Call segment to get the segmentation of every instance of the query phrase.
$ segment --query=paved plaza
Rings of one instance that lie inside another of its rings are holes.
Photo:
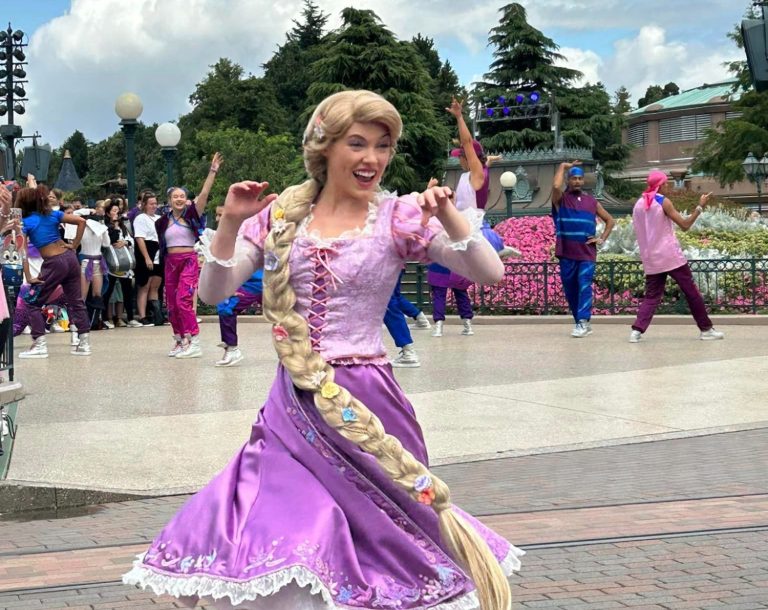
[[[642,344],[627,344],[628,325],[596,321],[594,334],[583,340],[570,339],[568,324],[477,324],[475,337],[461,337],[458,326],[449,326],[442,340],[415,331],[422,368],[397,370],[397,376],[416,407],[438,474],[450,484],[455,502],[528,551],[521,573],[513,579],[514,607],[572,610],[634,609],[768,609],[768,326],[719,324],[728,337],[722,342],[700,342],[692,324],[653,325]],[[121,585],[118,578],[186,498],[213,475],[243,443],[277,365],[265,324],[241,324],[241,343],[247,359],[236,369],[217,369],[211,364],[219,355],[216,325],[203,324],[204,359],[174,362],[163,355],[168,347],[168,329],[121,329],[93,334],[94,357],[70,358],[65,336],[52,336],[49,360],[20,363],[17,373],[28,394],[19,406],[19,430],[8,479],[18,485],[133,493],[145,498],[39,513],[7,514],[0,522],[0,608],[159,609],[179,607],[176,601]]]

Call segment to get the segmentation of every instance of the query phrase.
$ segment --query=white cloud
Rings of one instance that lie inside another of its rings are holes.
[[[560,48],[560,54],[566,59],[555,61],[556,65],[578,70],[583,73],[583,77],[575,83],[580,86],[590,83],[595,83],[600,81],[600,72],[603,65],[603,60],[596,52],[589,50],[570,48]]]

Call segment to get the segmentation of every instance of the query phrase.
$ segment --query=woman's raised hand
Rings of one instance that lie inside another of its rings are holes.
[[[450,107],[446,108],[446,111],[453,115],[457,119],[461,117],[463,109],[461,103],[453,96]]]
[[[269,187],[269,183],[265,182],[243,181],[231,185],[225,200],[224,205],[223,217],[227,217],[239,223],[257,214],[273,202],[277,198],[277,194],[270,194],[265,197],[261,197],[264,191]]]
[[[431,217],[440,215],[445,208],[453,205],[452,199],[453,191],[449,187],[435,186],[430,186],[422,193],[418,195],[417,200],[422,211],[421,225],[425,227]],[[433,183],[431,179],[430,185]]]
[[[223,160],[223,156],[219,152],[215,152],[211,161],[210,170],[214,172],[214,173],[218,171]]]

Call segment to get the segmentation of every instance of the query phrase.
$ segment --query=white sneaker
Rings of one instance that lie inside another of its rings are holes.
[[[390,362],[393,367],[404,368],[415,368],[420,367],[420,361],[414,349],[413,344],[408,344],[403,347],[397,357]]]
[[[434,328],[432,333],[432,337],[442,337],[443,335],[443,321],[436,321],[434,325]]]
[[[724,333],[720,331],[715,330],[714,328],[710,328],[710,329],[706,331],[702,331],[699,338],[706,341],[713,340],[719,340],[724,339]]]
[[[115,328],[115,324],[113,322],[106,320],[103,322],[104,327],[108,329],[113,329]]]
[[[227,347],[225,349],[223,357],[215,363],[215,366],[224,367],[233,366],[242,361],[244,357],[238,347]]]
[[[642,338],[642,334],[640,331],[632,329],[629,338],[629,342],[632,343],[636,343],[640,342]]]
[[[174,340],[175,342],[173,347],[168,353],[168,357],[174,357],[184,349],[184,345],[181,338],[178,335],[174,335]]]
[[[474,330],[473,332],[471,320],[467,319],[463,319],[463,328],[460,334],[466,336],[470,336],[474,335]]]
[[[79,337],[77,332],[70,332],[70,346],[74,347],[78,345],[79,343]]]
[[[30,335],[31,333],[31,327],[27,325],[22,331],[22,334],[26,335]]]
[[[582,338],[588,336],[591,332],[583,321],[579,321],[575,326],[570,335],[575,338]]]
[[[89,333],[84,333],[79,336],[78,346],[73,346],[70,352],[72,355],[83,356],[91,356],[91,349],[89,341]]]
[[[510,246],[506,246],[498,252],[498,255],[502,260],[506,258],[513,257],[518,258],[522,257],[522,252],[516,248]]]
[[[202,351],[199,343],[199,339],[196,335],[183,345],[183,349],[175,356],[178,359],[183,359],[198,358],[202,356]]]
[[[196,317],[196,322],[199,324],[201,324],[203,321],[201,317]]]
[[[42,359],[48,357],[47,343],[44,337],[40,337],[34,341],[30,349],[19,353],[19,359]]]
[[[144,325],[137,320],[133,319],[128,321],[126,325],[131,328],[135,328],[144,327],[142,326]]]
[[[415,323],[411,326],[416,329],[420,329],[427,330],[431,328],[431,325],[428,319],[423,312],[420,312],[415,319]]]

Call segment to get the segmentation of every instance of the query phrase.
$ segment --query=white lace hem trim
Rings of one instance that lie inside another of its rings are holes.
[[[453,242],[445,232],[438,234],[434,240],[441,240],[450,249],[456,251],[466,251],[470,243],[485,239],[482,233],[482,229],[484,216],[484,211],[476,208],[468,208],[459,212],[466,219],[470,226],[470,233],[466,238]]]
[[[232,257],[228,259],[220,259],[213,255],[210,250],[214,232],[204,232],[195,246],[195,250],[204,257],[205,263],[215,263],[223,267],[229,268],[234,267],[242,260],[247,258],[249,248],[253,246],[248,244],[243,238],[239,237],[236,239],[234,252]]]
[[[121,578],[124,584],[139,586],[145,590],[148,586],[157,595],[167,594],[176,597],[211,597],[215,600],[229,597],[231,605],[236,606],[240,603],[274,595],[286,586],[295,583],[299,588],[309,587],[309,595],[321,595],[329,610],[351,610],[347,605],[336,605],[331,593],[315,574],[303,566],[294,566],[244,582],[237,581],[202,575],[167,575],[156,572],[143,564],[143,553],[133,562],[133,568]],[[421,606],[411,610],[480,610],[476,593],[472,591],[456,599],[435,605]],[[509,576],[521,566],[519,558],[525,552],[511,545],[509,552],[501,564],[504,575]],[[354,610],[374,610],[356,606]]]

